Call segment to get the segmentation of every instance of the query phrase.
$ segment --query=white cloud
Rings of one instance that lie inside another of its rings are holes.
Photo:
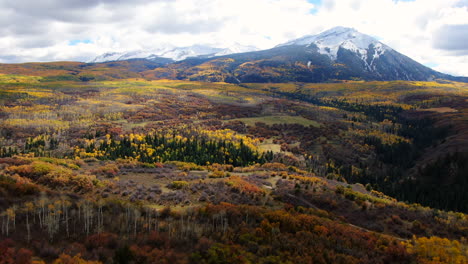
[[[458,28],[468,25],[468,2],[464,0],[420,0],[410,1],[376,0],[369,1],[361,0],[323,0],[323,8],[315,15],[316,23],[325,28],[331,25],[343,25],[353,27],[362,32],[370,35],[378,36],[380,40],[393,48],[423,64],[430,65],[438,65],[436,69],[451,74],[468,76],[467,56],[462,54],[450,52],[450,50],[438,49],[444,47],[435,39],[440,36],[445,38],[443,43],[459,42],[468,45],[464,40],[466,36],[457,33],[441,34],[450,25],[458,25]],[[459,47],[463,44],[453,46]]]
[[[468,0],[423,0],[405,1],[383,0],[323,0],[317,5],[311,4],[321,1],[293,0],[238,0],[234,1],[220,0],[99,0],[93,1],[71,0],[54,0],[40,1],[16,0],[0,2],[0,62],[48,61],[55,60],[84,60],[109,51],[120,51],[154,48],[163,43],[169,43],[178,46],[201,44],[229,45],[236,42],[245,45],[254,45],[260,48],[269,48],[292,39],[308,34],[315,34],[337,25],[353,27],[364,33],[375,36],[398,51],[424,64],[437,65],[436,69],[448,73],[468,76],[468,61],[466,53],[454,52],[451,48],[455,47],[459,50],[466,50],[461,42],[467,36],[460,36],[459,30],[446,31],[455,25],[459,28],[468,25]],[[79,43],[70,47],[70,41],[77,42],[90,39],[91,43]],[[444,41],[436,39],[443,37]],[[452,45],[458,41],[459,45]]]

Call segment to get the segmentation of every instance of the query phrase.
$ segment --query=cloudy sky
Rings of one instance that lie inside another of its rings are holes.
[[[400,52],[434,69],[451,74],[468,76],[468,0],[0,0],[0,63],[67,60],[87,61],[103,53],[111,51],[128,51],[154,48],[160,45],[188,46],[195,44],[207,44],[223,47],[238,43],[244,45],[253,45],[263,49],[309,34],[315,34],[335,26],[352,27],[363,33],[371,35]]]

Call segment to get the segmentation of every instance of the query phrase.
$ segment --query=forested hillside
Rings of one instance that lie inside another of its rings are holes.
[[[466,83],[448,82],[409,82],[405,81],[375,82],[347,81],[332,83],[250,83],[236,84],[187,81],[141,79],[139,73],[64,63],[9,67],[10,74],[0,74],[0,263],[367,263],[468,263],[468,195],[468,137],[468,87]],[[73,79],[65,78],[76,66],[93,72],[91,77],[80,70]]]

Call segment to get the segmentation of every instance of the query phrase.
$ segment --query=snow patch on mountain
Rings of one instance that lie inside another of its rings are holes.
[[[383,54],[388,50],[392,49],[370,36],[361,33],[352,28],[340,27],[336,27],[316,35],[309,35],[277,46],[277,47],[294,45],[309,46],[314,45],[318,47],[318,52],[328,56],[333,60],[337,60],[338,49],[343,48],[349,50],[359,55],[363,61],[367,61],[368,56],[371,55],[371,62]],[[367,53],[372,45],[374,51],[372,55]]]
[[[180,61],[192,57],[207,57],[222,56],[237,53],[249,52],[258,50],[258,48],[251,46],[245,46],[235,43],[235,44],[226,48],[221,48],[202,45],[196,45],[185,47],[174,47],[169,45],[165,45],[151,50],[141,50],[126,52],[111,52],[98,56],[89,62],[95,63],[111,61],[116,61],[132,59],[147,59],[152,60],[159,58],[168,58],[176,61]]]
[[[246,46],[236,43],[224,49],[223,49],[215,54],[215,56],[223,56],[232,54],[249,52],[258,51],[259,49],[253,46]]]

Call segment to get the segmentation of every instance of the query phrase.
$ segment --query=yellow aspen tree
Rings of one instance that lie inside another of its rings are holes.
[[[141,215],[141,213],[136,207],[134,210],[134,235],[136,238],[137,228],[137,223]]]
[[[6,215],[7,219],[6,224],[6,236],[9,236],[9,227],[10,219],[14,219],[16,215],[15,216],[15,212],[13,208],[8,208],[6,211]]]
[[[71,206],[72,205],[71,202],[65,199],[63,200],[62,201],[62,208],[65,225],[67,236],[68,238],[69,236],[69,209]]]
[[[29,242],[31,238],[30,233],[29,215],[29,213],[34,211],[34,204],[32,202],[28,202],[26,203],[25,204],[26,219],[27,235],[27,241]]]

